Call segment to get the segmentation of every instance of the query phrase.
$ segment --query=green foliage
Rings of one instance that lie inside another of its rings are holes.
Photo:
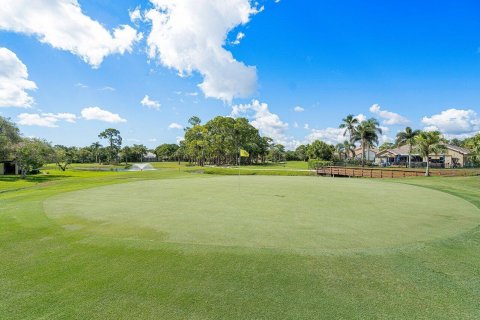
[[[307,154],[309,159],[315,159],[324,160],[328,161],[333,160],[335,149],[335,147],[324,142],[319,140],[315,140],[312,144],[308,146],[307,150]]]
[[[21,142],[16,145],[14,152],[14,160],[20,171],[23,178],[27,175],[27,173],[35,169],[40,169],[43,165],[49,161],[54,153],[53,149],[46,141],[34,138],[24,138]]]
[[[120,135],[120,131],[116,129],[112,128],[108,128],[99,134],[98,137],[102,139],[106,139],[108,141],[109,145],[106,150],[107,156],[107,161],[110,163],[117,160],[118,155],[121,149],[122,142],[122,138]]]
[[[441,154],[445,149],[445,141],[439,131],[422,131],[417,134],[414,141],[415,142],[416,152],[427,160],[427,164],[425,176],[429,176],[430,162],[429,158],[431,154]]]
[[[178,145],[174,144],[162,144],[155,149],[155,153],[159,160],[164,161],[168,161],[177,158],[176,152],[177,152],[180,147]]]
[[[333,166],[334,162],[332,161],[320,160],[314,159],[310,159],[308,162],[308,168],[313,170],[329,166]]]
[[[8,119],[0,116],[0,160],[10,160],[12,156],[15,144],[19,143],[21,140],[19,129],[17,128],[15,124]]]

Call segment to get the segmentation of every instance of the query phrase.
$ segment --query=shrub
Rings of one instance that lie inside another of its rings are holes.
[[[313,159],[311,159],[308,161],[308,165],[309,169],[316,169],[328,166],[332,166],[333,165],[333,161],[329,161]]]

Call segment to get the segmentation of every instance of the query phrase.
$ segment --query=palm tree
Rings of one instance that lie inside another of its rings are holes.
[[[365,164],[365,153],[367,147],[369,148],[374,145],[378,143],[378,134],[382,134],[382,130],[379,126],[379,122],[374,118],[370,118],[370,119],[363,121],[356,127],[354,132],[353,139],[356,143],[358,140],[361,144],[362,152],[362,166],[366,165]]]
[[[359,123],[358,119],[353,115],[351,114],[346,117],[347,118],[342,119],[343,124],[340,124],[339,128],[341,129],[345,129],[343,135],[346,136],[348,132],[349,136],[349,140],[352,141],[354,134],[355,128]]]
[[[100,149],[102,145],[98,141],[93,143],[92,142],[91,147],[95,155],[96,163],[100,162],[98,161],[98,157],[99,149]]]
[[[335,146],[335,150],[338,155],[340,160],[342,160],[342,155],[345,155],[345,158],[348,157],[347,152],[343,143],[339,143]]]
[[[406,127],[404,131],[397,133],[396,140],[396,144],[400,146],[404,145],[408,145],[409,147],[408,160],[408,167],[411,168],[411,153],[412,155],[413,146],[415,142],[415,138],[420,132],[420,130],[414,130],[410,127]]]
[[[351,154],[352,158],[356,157],[355,156],[355,145],[348,140],[345,140],[343,143],[343,145],[344,151],[347,157],[348,159]]]
[[[440,131],[433,131],[429,132],[423,131],[416,136],[414,140],[417,150],[422,157],[426,158],[427,164],[425,176],[430,176],[430,161],[429,157],[433,154],[438,154],[445,149],[444,144],[445,142],[441,135]]]

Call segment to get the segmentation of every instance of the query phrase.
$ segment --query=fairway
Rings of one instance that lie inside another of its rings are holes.
[[[320,254],[324,252],[336,252],[395,248],[417,244],[426,241],[448,238],[473,228],[480,223],[480,212],[474,205],[457,197],[430,189],[400,184],[368,180],[319,178],[307,177],[229,176],[192,179],[147,180],[93,188],[61,194],[47,199],[44,203],[44,209],[48,217],[70,232],[83,231],[92,237],[105,236],[105,230],[113,230],[110,235],[116,239],[127,239],[132,242],[146,240],[172,245],[191,245],[200,248],[245,248],[264,249],[312,254]]]

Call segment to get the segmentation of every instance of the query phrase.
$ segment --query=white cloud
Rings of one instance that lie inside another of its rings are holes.
[[[234,45],[236,45],[240,44],[241,41],[244,37],[245,39],[245,34],[242,32],[238,32],[238,33],[235,40],[232,42],[230,42]]]
[[[410,121],[406,118],[396,113],[385,110],[381,110],[381,109],[380,105],[376,104],[375,104],[370,107],[370,112],[377,115],[381,118],[385,120],[382,122],[386,125],[405,125],[409,124]]]
[[[360,122],[364,122],[363,121],[367,120],[367,118],[364,114],[360,114],[354,117]]]
[[[83,13],[77,0],[17,0],[13,1],[2,1],[0,13],[0,30],[22,33],[36,36],[40,42],[48,44],[57,49],[68,51],[80,57],[94,68],[98,68],[106,56],[113,54],[123,54],[131,51],[134,43],[141,39],[142,35],[128,25],[122,25],[110,31],[101,24]]]
[[[116,89],[112,87],[108,86],[104,86],[106,87],[103,87],[99,90],[104,91],[116,91]]]
[[[149,99],[151,98],[147,95],[145,95],[143,99],[140,102],[142,105],[147,107],[151,109],[159,110],[161,106],[161,104],[157,101]]]
[[[152,23],[152,28],[147,40],[149,57],[158,61],[164,66],[177,70],[180,76],[188,76],[195,72],[201,73],[204,82],[199,85],[205,96],[219,99],[230,102],[235,97],[244,98],[250,96],[256,89],[257,79],[256,68],[235,60],[231,52],[224,48],[227,36],[230,31],[240,25],[246,25],[252,16],[260,11],[252,6],[250,0],[224,0],[220,1],[202,0],[180,0],[176,1],[162,0],[150,0],[155,8],[147,11],[145,15],[146,19]]]
[[[180,144],[181,141],[184,141],[184,136],[177,136],[176,139],[177,144]]]
[[[122,118],[121,118],[119,114],[116,114],[106,110],[104,110],[98,107],[89,107],[81,110],[81,114],[84,119],[87,120],[97,120],[106,122],[111,123],[120,123],[127,122],[127,120]]]
[[[183,129],[183,126],[177,123],[171,123],[168,128],[171,129],[176,129],[180,130]]]
[[[143,21],[143,19],[142,15],[140,11],[140,7],[136,7],[133,11],[129,11],[129,16],[132,23],[136,24],[140,21]]]
[[[309,130],[310,128],[308,123],[304,124],[304,129]]]
[[[60,121],[64,121],[74,123],[77,118],[76,115],[69,113],[46,113],[38,114],[22,113],[18,115],[18,119],[17,123],[21,125],[28,126],[37,126],[54,128],[59,126],[56,124]]]
[[[251,124],[261,132],[261,134],[272,138],[278,143],[284,144],[286,147],[288,144],[290,139],[285,135],[288,128],[288,123],[282,122],[278,115],[271,112],[266,103],[261,103],[257,100],[253,100],[250,104],[242,104],[233,106],[231,115],[234,117],[245,116],[251,118]]]
[[[148,142],[157,142],[157,139],[155,138],[152,138],[148,139]]]
[[[295,112],[300,112],[298,113],[303,112],[304,112],[305,109],[299,106],[296,106],[294,109]]]
[[[344,136],[344,129],[334,128],[326,128],[324,129],[312,129],[310,134],[306,137],[306,143],[311,143],[316,140],[320,140],[333,145],[340,143],[348,139]]]
[[[187,92],[186,95],[189,96],[198,96],[198,92]]]
[[[76,83],[75,86],[76,87],[84,89],[87,89],[88,87],[88,86],[82,83]]]
[[[27,67],[18,58],[15,53],[6,48],[0,48],[0,107],[25,107],[23,108],[31,107],[35,100],[28,94],[27,90],[33,90],[37,88],[36,84],[32,81],[28,80],[28,74]]]
[[[423,117],[422,123],[426,125],[425,130],[438,130],[450,137],[460,137],[458,138],[467,137],[473,135],[480,131],[480,118],[474,110],[449,109],[443,111],[439,114],[433,115],[429,117]]]
[[[293,122],[295,123],[293,124],[294,128],[298,128],[299,126],[297,122]]]

